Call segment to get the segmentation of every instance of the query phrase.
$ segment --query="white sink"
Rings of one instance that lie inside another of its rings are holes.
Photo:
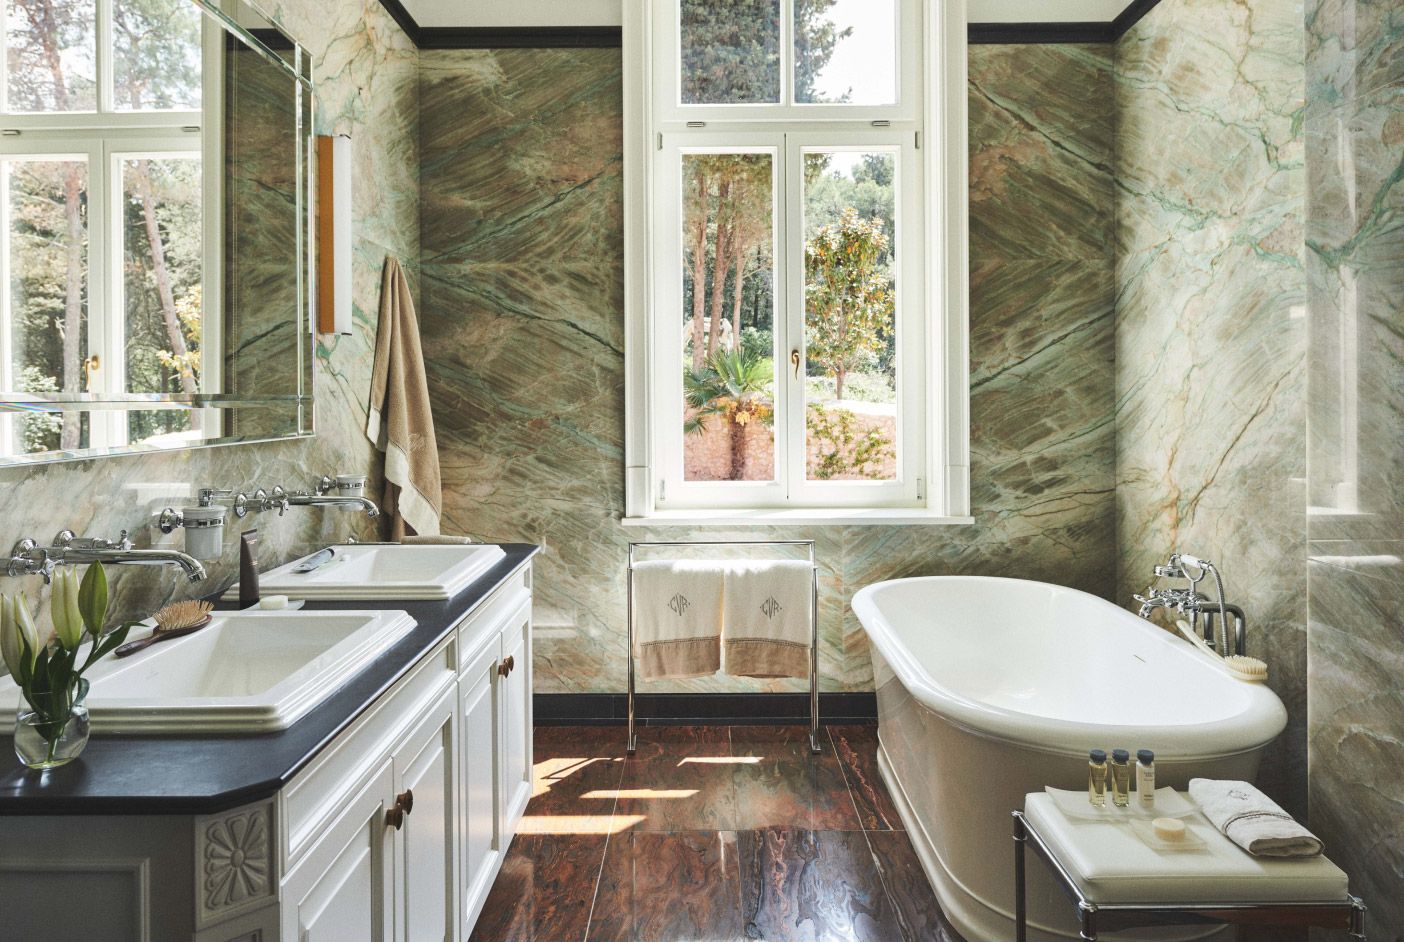
[[[297,611],[218,614],[210,624],[192,635],[159,643],[125,659],[107,658],[87,674],[92,686],[87,700],[95,731],[136,733],[263,732],[285,729],[333,694],[372,660],[414,629],[416,621],[403,611]],[[0,703],[18,703],[19,695],[12,681],[4,681]],[[148,629],[135,628],[131,637],[141,638]]]
[[[465,589],[505,557],[504,551],[497,545],[357,545],[333,546],[334,558],[310,573],[301,574],[294,571],[308,556],[259,575],[260,592],[265,595],[285,595],[295,599],[377,600],[448,600]],[[237,585],[226,594],[225,599],[237,598]]]

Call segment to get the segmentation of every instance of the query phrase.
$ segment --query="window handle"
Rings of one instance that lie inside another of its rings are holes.
[[[799,349],[791,350],[790,359],[794,372],[794,378],[798,379],[799,375],[801,360],[801,354]]]

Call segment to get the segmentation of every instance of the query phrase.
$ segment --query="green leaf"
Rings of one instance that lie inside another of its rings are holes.
[[[96,562],[89,566],[82,580],[78,595],[80,612],[89,634],[95,639],[101,635],[107,612],[109,597],[108,583],[104,568],[100,562]]]

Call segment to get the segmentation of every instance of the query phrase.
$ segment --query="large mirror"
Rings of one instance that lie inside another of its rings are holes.
[[[308,56],[270,21],[239,0],[4,0],[4,67],[0,89],[0,464],[39,462],[125,452],[276,439],[311,434],[313,353],[310,320],[311,83]]]

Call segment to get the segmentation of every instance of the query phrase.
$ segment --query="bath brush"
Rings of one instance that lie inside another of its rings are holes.
[[[1175,623],[1181,633],[1198,647],[1217,660],[1230,675],[1247,682],[1265,682],[1268,676],[1268,668],[1266,663],[1259,659],[1240,655],[1221,656],[1193,631],[1188,622],[1179,618]]]
[[[156,623],[151,634],[144,638],[121,645],[113,652],[116,657],[123,657],[137,652],[154,643],[189,634],[200,629],[211,621],[212,603],[201,600],[187,600],[169,604],[157,611],[153,617]]]

